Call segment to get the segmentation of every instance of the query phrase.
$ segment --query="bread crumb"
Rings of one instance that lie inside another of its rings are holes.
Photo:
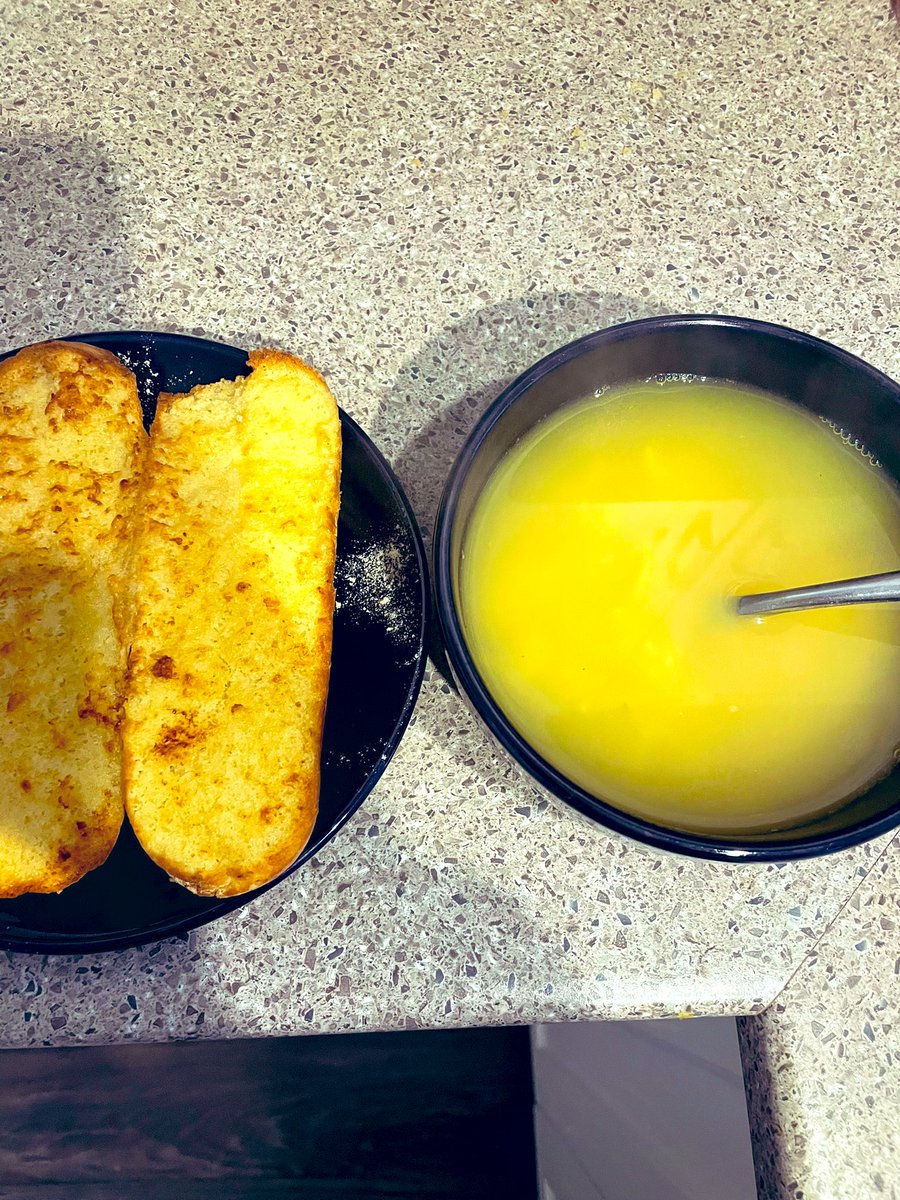
[[[410,565],[409,552],[400,530],[395,530],[391,538],[339,559],[335,579],[337,611],[347,610],[351,620],[363,616],[380,625],[393,643],[401,647],[412,645],[417,635],[417,625],[413,608],[404,586]]]

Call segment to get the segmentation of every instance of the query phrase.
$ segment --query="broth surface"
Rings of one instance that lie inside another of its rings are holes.
[[[727,384],[678,381],[633,385],[571,405],[534,429],[503,458],[477,503],[465,538],[459,587],[464,627],[476,666],[497,702],[520,733],[546,760],[587,791],[655,822],[698,832],[745,832],[783,827],[848,800],[889,769],[900,741],[900,605],[882,604],[755,617],[738,616],[734,596],[900,568],[900,496],[886,474],[821,420],[784,400]]]

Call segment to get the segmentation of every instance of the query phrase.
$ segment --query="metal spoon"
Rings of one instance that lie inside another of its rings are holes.
[[[739,597],[737,605],[740,614],[765,614],[842,605],[894,601],[900,601],[900,571],[887,573]]]

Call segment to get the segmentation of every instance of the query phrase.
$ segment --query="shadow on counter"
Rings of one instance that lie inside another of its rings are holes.
[[[431,559],[431,536],[441,493],[456,456],[482,413],[519,374],[556,348],[596,330],[621,322],[657,315],[667,310],[620,293],[536,291],[480,309],[440,331],[404,363],[372,424],[371,435],[377,444],[396,421],[397,411],[430,411],[437,396],[444,403],[439,413],[424,422],[399,454],[393,466],[410,499]],[[444,679],[454,688],[432,602],[429,622],[428,655]]]
[[[83,134],[63,135],[55,130],[21,129],[16,139],[0,142],[0,207],[4,221],[4,236],[0,241],[0,337],[4,349],[117,324],[116,314],[125,295],[137,286],[138,278],[129,259],[127,228],[133,222],[118,179],[119,171],[102,145]]]
[[[765,1023],[760,1014],[737,1018],[737,1028],[757,1185],[760,1197],[775,1197],[786,1195],[791,1183],[782,1158],[783,1137],[773,1110],[772,1096],[776,1083],[766,1038]]]

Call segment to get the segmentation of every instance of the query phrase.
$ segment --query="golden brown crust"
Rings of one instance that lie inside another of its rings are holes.
[[[0,374],[21,377],[22,372],[34,366],[45,369],[81,371],[89,363],[124,377],[132,374],[114,354],[100,347],[76,341],[51,341],[31,344],[0,363]]]
[[[170,876],[201,895],[238,895],[270,881],[296,860],[312,831],[317,809],[320,751],[330,663],[336,524],[339,500],[340,432],[337,408],[321,377],[289,354],[262,350],[250,355],[251,373],[246,379],[195,388],[187,395],[160,397],[136,535],[136,615],[124,736],[127,807],[131,823],[145,850]]]
[[[6,712],[0,727],[0,895],[60,891],[106,859],[114,844],[123,815],[119,723],[124,671],[125,581],[130,540],[130,517],[145,440],[134,376],[110,353],[78,343],[50,342],[28,348],[0,364],[0,709]]]
[[[317,387],[327,389],[327,385],[323,376],[314,368],[288,353],[277,349],[267,348],[262,348],[248,352],[248,363],[254,371],[261,368],[304,376]]]

